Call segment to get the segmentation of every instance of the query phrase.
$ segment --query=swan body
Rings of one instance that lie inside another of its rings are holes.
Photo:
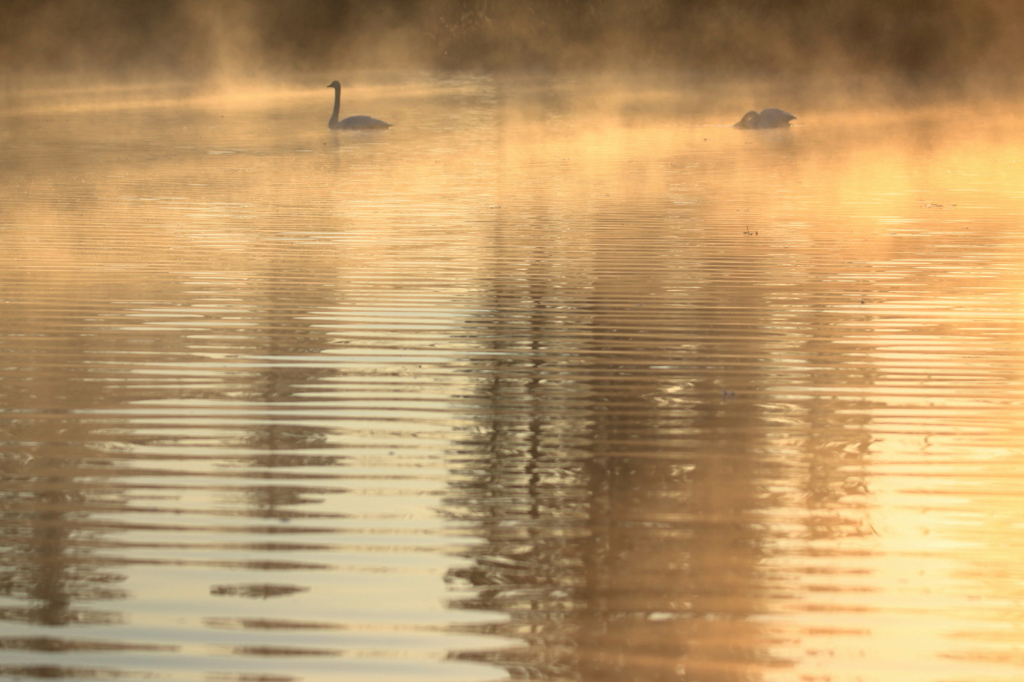
[[[334,81],[326,87],[334,88],[335,92],[334,105],[333,111],[328,123],[329,129],[356,130],[362,130],[385,129],[392,127],[392,125],[381,120],[365,115],[350,116],[339,121],[338,118],[340,110],[340,95],[341,85],[339,81]]]
[[[790,121],[795,119],[795,116],[787,112],[777,108],[768,108],[763,110],[759,113],[755,111],[749,111],[732,127],[743,129],[759,129],[788,127]]]

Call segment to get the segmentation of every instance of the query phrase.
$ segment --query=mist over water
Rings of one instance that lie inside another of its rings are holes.
[[[33,3],[5,3],[0,10],[0,53],[6,78],[18,81],[57,73],[104,78],[260,79],[332,70],[339,74],[357,68],[423,68],[555,71],[623,71],[663,69],[721,77],[744,75],[776,78],[828,74],[892,79],[893,87],[919,89],[976,87],[991,77],[997,87],[1016,79],[1024,48],[1024,10],[1013,0],[874,2],[847,0],[761,2],[757,0],[642,0],[625,4],[611,0],[559,0],[552,2],[496,2],[492,0],[384,0],[367,4],[348,0],[227,0],[216,4],[191,0],[157,0],[143,4],[124,0],[50,0]]]
[[[852,3],[490,2],[237,2],[28,2],[0,8],[0,54],[5,61],[0,134],[0,679],[277,680],[653,680],[696,682],[1013,680],[1021,675],[1019,506],[1024,452],[1024,255],[1021,124],[1013,92],[1016,3]],[[396,124],[384,132],[329,131],[334,79],[342,81],[341,116],[367,114]],[[771,106],[793,111],[792,128],[735,130],[744,111]]]

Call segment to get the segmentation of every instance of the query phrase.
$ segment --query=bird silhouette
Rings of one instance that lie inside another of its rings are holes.
[[[795,116],[787,112],[777,108],[766,108],[759,113],[755,111],[749,111],[732,127],[744,129],[759,129],[788,127],[790,121],[795,119]]]
[[[341,83],[336,80],[327,86],[335,89],[334,106],[333,111],[328,123],[329,129],[356,130],[362,130],[385,129],[392,127],[392,125],[381,120],[365,115],[358,115],[347,117],[339,121],[338,118],[340,110],[340,97]]]

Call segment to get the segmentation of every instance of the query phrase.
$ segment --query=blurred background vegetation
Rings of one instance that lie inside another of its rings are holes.
[[[586,69],[591,70],[671,69],[707,73],[794,75],[821,72],[883,74],[914,84],[964,82],[980,75],[1015,78],[1024,56],[1024,4],[1018,0],[629,0],[174,0],[6,0],[0,4],[0,61],[7,76],[45,73],[76,74],[131,78],[153,75],[203,77],[223,72],[252,78],[277,71],[380,67],[419,67],[497,71]]]

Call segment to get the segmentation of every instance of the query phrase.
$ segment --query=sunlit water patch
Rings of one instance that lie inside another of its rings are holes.
[[[964,128],[961,111],[803,113],[788,131],[736,131],[734,111],[692,113],[686,92],[585,97],[570,84],[404,77],[384,87],[354,86],[343,104],[397,124],[382,133],[332,133],[328,89],[199,97],[119,104],[95,99],[7,111],[0,120],[0,616],[0,677],[7,679],[367,680],[792,680],[1010,680],[1021,673],[1019,512],[1024,398],[1019,160],[1024,154],[1016,119],[994,115]]]

